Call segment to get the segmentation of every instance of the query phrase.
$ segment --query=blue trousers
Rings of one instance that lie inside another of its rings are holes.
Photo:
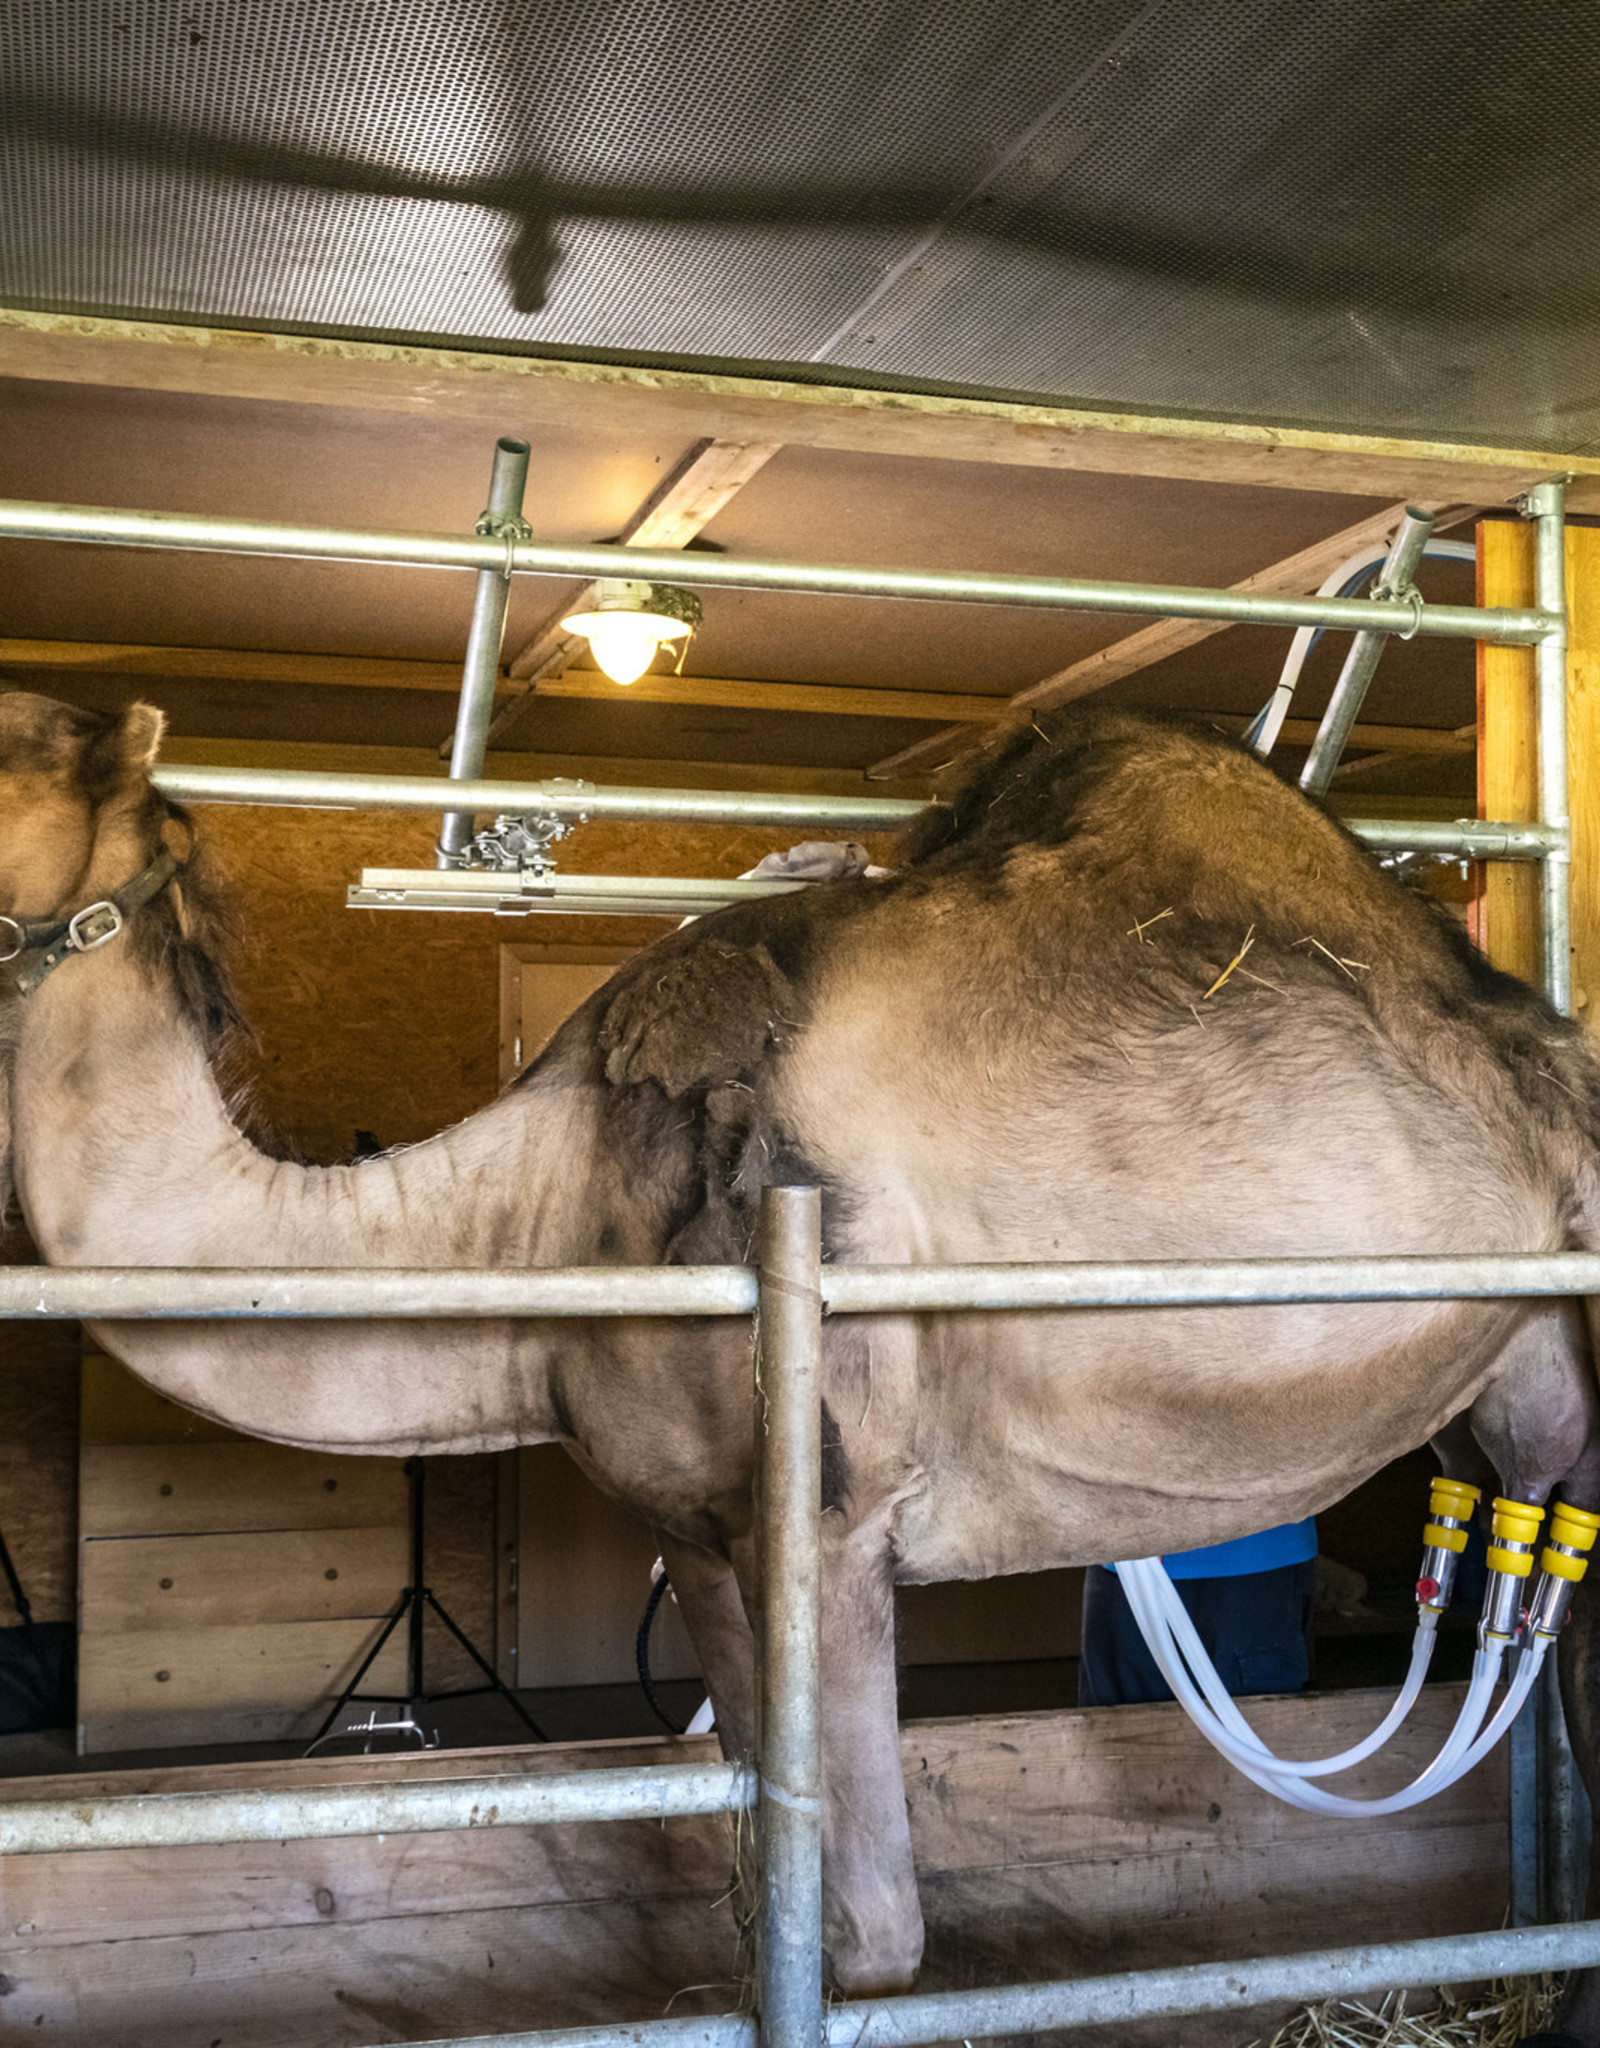
[[[1314,1603],[1315,1564],[1307,1562],[1229,1577],[1178,1579],[1175,1586],[1228,1692],[1236,1696],[1297,1693],[1307,1684]],[[1078,1695],[1080,1707],[1168,1701],[1173,1697],[1145,1644],[1116,1575],[1099,1565],[1086,1573]]]

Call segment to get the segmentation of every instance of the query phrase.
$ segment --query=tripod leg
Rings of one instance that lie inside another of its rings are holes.
[[[430,1591],[425,1591],[423,1596],[434,1612],[490,1682],[491,1687],[506,1701],[539,1742],[550,1740],[470,1640],[458,1626]]]
[[[417,1603],[415,1589],[407,1588],[366,1657],[341,1693],[312,1740],[313,1747],[325,1737],[359,1688],[362,1681],[399,1623]]]

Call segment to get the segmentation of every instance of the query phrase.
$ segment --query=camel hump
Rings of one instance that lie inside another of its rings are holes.
[[[797,1020],[796,992],[763,943],[730,943],[708,935],[664,957],[654,950],[614,984],[597,1033],[608,1081],[619,1086],[655,1082],[672,1098],[736,1080],[754,1068]]]

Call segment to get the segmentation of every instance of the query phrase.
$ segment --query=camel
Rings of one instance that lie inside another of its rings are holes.
[[[1480,958],[1442,910],[1383,870],[1333,819],[1234,742],[1175,720],[1075,706],[997,739],[950,799],[912,828],[899,868],[705,916],[622,967],[491,1106],[423,1145],[334,1169],[265,1157],[237,1129],[216,1074],[234,1016],[220,918],[192,823],[149,784],[162,720],[144,705],[112,718],[17,692],[0,698],[0,948],[144,875],[152,893],[111,940],[62,964],[3,1002],[0,1152],[42,1256],[69,1265],[465,1266],[745,1261],[764,1184],[807,1182],[823,1189],[825,1257],[862,1263],[1552,1251],[1600,1246],[1600,1061],[1582,1032]],[[1079,1564],[1210,1544],[1321,1510],[1403,1450],[1437,1438],[1458,1477],[1491,1467],[1503,1492],[1600,1509],[1600,1403],[1592,1362],[1594,1306],[1503,1301],[832,1318],[825,1334],[822,1666],[826,1960],[837,1986],[858,1995],[910,1985],[923,1943],[895,1734],[894,1586]],[[242,1430],[327,1452],[470,1452],[552,1439],[658,1531],[731,1755],[749,1750],[752,1725],[752,1434],[748,1332],[736,1322],[118,1324],[96,1335],[163,1394]],[[1600,1706],[1587,1607],[1562,1646],[1581,1764],[1592,1780]],[[1567,2025],[1600,2048],[1600,1995],[1580,1985]]]

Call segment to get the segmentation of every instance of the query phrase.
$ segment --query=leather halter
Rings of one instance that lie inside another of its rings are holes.
[[[31,995],[54,969],[73,954],[91,952],[117,936],[134,913],[155,898],[172,880],[184,864],[164,848],[142,871],[117,890],[61,918],[20,918],[0,913],[0,965],[9,964],[32,952],[41,956],[29,967],[15,969],[14,980],[21,995]]]

